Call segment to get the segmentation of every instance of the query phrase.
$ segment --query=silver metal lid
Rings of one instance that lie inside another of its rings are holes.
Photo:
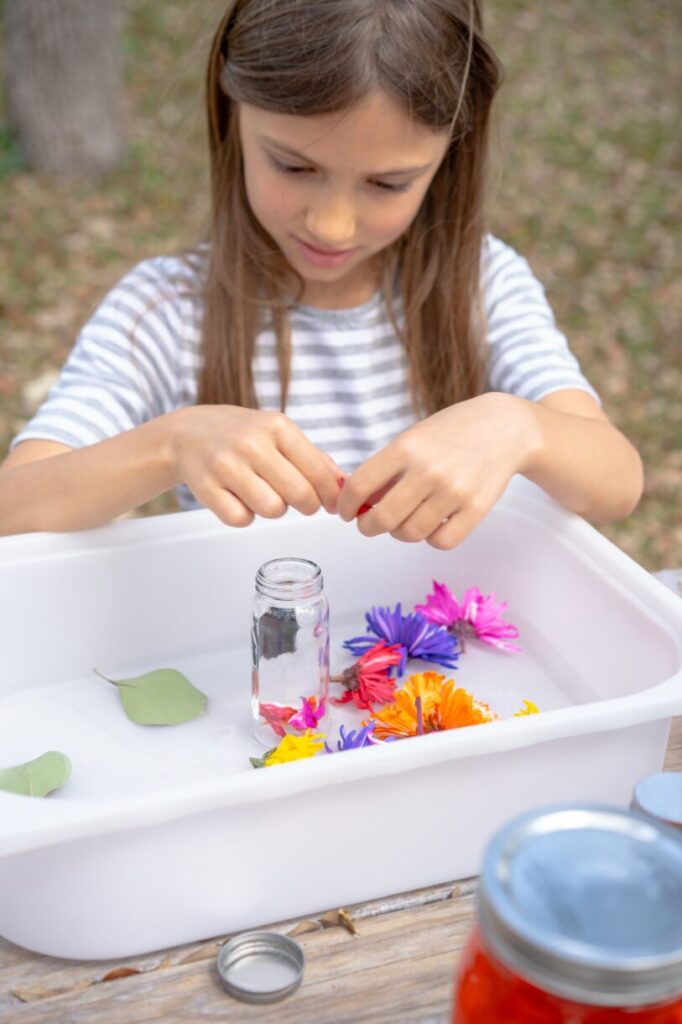
[[[267,1003],[277,1001],[294,992],[301,983],[304,967],[304,955],[300,945],[286,935],[264,932],[248,932],[237,936],[226,943],[220,950],[217,961],[218,970],[225,989],[237,999],[252,1003]]]
[[[682,772],[659,772],[647,776],[638,783],[634,791],[631,808],[678,829],[682,829]]]
[[[575,1001],[594,1005],[629,1007],[664,1002],[682,994],[682,842],[674,830],[630,812],[608,807],[561,805],[543,808],[514,819],[493,838],[486,851],[479,893],[479,917],[484,938],[497,958],[537,987]]]

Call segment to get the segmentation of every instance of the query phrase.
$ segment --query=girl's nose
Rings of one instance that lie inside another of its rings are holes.
[[[356,234],[355,221],[355,215],[348,202],[323,199],[318,206],[309,209],[306,219],[306,228],[311,236],[315,238],[320,245],[334,249],[340,249],[352,247]]]

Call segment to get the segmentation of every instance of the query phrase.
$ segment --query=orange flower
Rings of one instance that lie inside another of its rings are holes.
[[[476,700],[468,691],[457,687],[452,679],[445,681],[445,676],[432,672],[425,672],[411,675],[405,685],[396,692],[394,702],[372,713],[372,720],[376,722],[374,734],[378,739],[385,739],[390,736],[401,738],[426,733],[488,722],[498,717],[485,703]]]

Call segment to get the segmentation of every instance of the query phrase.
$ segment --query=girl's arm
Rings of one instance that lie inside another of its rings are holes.
[[[229,526],[246,526],[257,514],[271,519],[281,516],[290,505],[305,514],[314,514],[323,503],[330,512],[336,509],[339,471],[328,456],[316,448],[292,421],[282,414],[225,406],[195,406],[168,413],[111,438],[76,450],[49,441],[26,441],[18,445],[0,468],[0,535],[38,531],[68,531],[96,527],[181,483],[187,484],[199,500]]]
[[[598,523],[629,515],[641,497],[643,478],[640,456],[587,393],[575,390],[558,391],[535,403],[506,393],[488,393],[447,408],[411,427],[365,463],[346,482],[338,504],[338,513],[349,521],[363,502],[375,506],[357,519],[360,531],[369,536],[387,532],[401,540],[413,542],[425,539],[436,548],[453,548],[478,524],[496,502],[515,473],[523,474],[568,508]]]

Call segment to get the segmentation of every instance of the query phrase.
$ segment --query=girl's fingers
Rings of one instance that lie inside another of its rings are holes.
[[[431,535],[426,538],[429,545],[437,549],[448,550],[455,547],[464,540],[481,521],[486,513],[479,509],[466,508],[452,515],[447,522],[438,527]]]
[[[311,515],[319,510],[321,502],[316,490],[299,469],[277,450],[264,461],[256,461],[252,464],[254,469],[271,487],[283,500],[286,506],[290,506],[296,509],[304,515]]]
[[[433,493],[422,504],[391,533],[393,537],[404,542],[415,543],[430,537],[435,532],[452,516],[458,514],[458,509],[453,503],[452,495]]]
[[[277,491],[273,489],[269,482],[261,477],[249,466],[244,466],[242,472],[231,474],[231,479],[225,483],[229,485],[229,490],[250,512],[265,518],[279,518],[287,511],[287,503]]]
[[[393,484],[377,502],[374,506],[358,517],[358,529],[366,536],[374,536],[384,533],[393,533],[415,513],[430,496],[427,485],[414,479],[413,474],[408,474]]]
[[[194,495],[205,507],[210,509],[223,522],[228,525],[240,528],[250,525],[254,518],[254,513],[234,494],[230,491],[219,487],[212,487],[203,491],[198,488],[193,488]]]
[[[302,475],[310,483],[322,504],[328,512],[335,512],[339,495],[338,479],[341,472],[327,453],[323,453],[310,442],[296,425],[291,423],[292,429],[282,432],[278,446],[281,453]]]

